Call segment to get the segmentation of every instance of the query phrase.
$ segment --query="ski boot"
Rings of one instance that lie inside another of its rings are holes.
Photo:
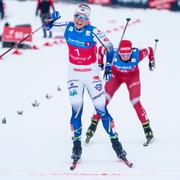
[[[43,38],[46,38],[47,36],[46,30],[43,30]]]
[[[147,146],[149,145],[149,144],[153,142],[154,138],[152,130],[149,123],[149,119],[147,122],[143,124],[143,127],[144,131],[147,141],[142,145]]]
[[[91,122],[90,126],[89,126],[87,131],[86,134],[87,137],[86,138],[85,143],[88,144],[90,140],[93,136],[97,128],[98,122],[99,122],[98,119],[95,119],[94,116],[91,118]]]
[[[129,167],[131,168],[133,165],[132,163],[127,160],[126,156],[127,154],[125,150],[123,150],[121,143],[119,141],[118,137],[114,137],[116,138],[112,138],[111,141],[113,149],[116,153],[118,158],[122,161]]]
[[[74,170],[76,167],[78,163],[80,158],[81,158],[82,151],[81,142],[80,140],[74,140],[73,144],[74,146],[73,147],[72,154],[71,158],[73,159],[72,165],[70,166],[70,170]]]
[[[123,149],[121,143],[119,141],[118,137],[114,138],[112,138],[111,141],[113,149],[116,153],[118,158],[123,160],[124,159],[126,158],[126,154],[127,154]]]
[[[52,32],[50,30],[49,34],[49,38],[52,38]]]
[[[82,152],[81,141],[80,140],[75,140],[73,143],[74,146],[73,146],[71,159],[74,159],[72,160],[77,162],[81,157]]]

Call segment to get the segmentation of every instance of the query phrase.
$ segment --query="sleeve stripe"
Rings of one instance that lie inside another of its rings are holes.
[[[66,24],[58,24],[60,25],[56,24],[53,24],[53,26],[58,27],[66,26]]]
[[[93,32],[93,36],[94,34],[95,36],[102,45],[107,48],[97,35]]]

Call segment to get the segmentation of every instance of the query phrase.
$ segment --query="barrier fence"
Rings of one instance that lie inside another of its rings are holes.
[[[63,2],[86,2],[99,4],[106,5],[114,5],[122,7],[146,8],[163,9],[167,9],[173,11],[180,11],[180,0],[70,0],[66,0]],[[64,0],[56,0],[56,2],[61,1],[62,1]]]
[[[113,5],[121,7],[141,8],[143,8],[159,9],[167,9],[171,11],[180,11],[180,0],[54,0],[54,2],[60,2],[73,3],[77,3],[84,2],[100,4],[105,5],[109,5],[109,6]],[[17,0],[20,1],[29,1],[27,0]],[[34,1],[39,1],[37,0],[31,0]]]

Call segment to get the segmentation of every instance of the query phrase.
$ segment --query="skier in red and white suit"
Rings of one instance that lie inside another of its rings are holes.
[[[140,50],[136,48],[132,48],[132,44],[131,41],[127,40],[122,40],[117,50],[115,50],[114,55],[112,66],[112,77],[109,82],[108,80],[105,85],[106,99],[106,104],[108,104],[113,96],[114,94],[121,85],[121,84],[125,83],[127,87],[129,94],[129,98],[143,127],[147,141],[150,142],[153,140],[153,133],[148,120],[146,112],[142,105],[140,101],[141,85],[139,74],[139,70],[138,65],[147,55],[149,59],[149,68],[152,72],[153,71],[155,67],[154,53],[152,47],[145,48],[141,50]],[[90,139],[93,135],[96,129],[98,122],[101,118],[97,115],[99,114],[94,114],[91,120],[91,125],[90,125],[86,134],[87,135],[87,139]],[[103,68],[104,64],[103,59],[107,52],[105,48],[101,45],[98,50],[98,63],[101,68]]]

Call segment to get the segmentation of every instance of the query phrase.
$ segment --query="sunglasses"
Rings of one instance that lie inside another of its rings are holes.
[[[119,53],[120,56],[122,60],[129,60],[131,56],[132,53]]]
[[[89,19],[86,15],[80,14],[76,14],[73,16],[79,20],[88,21]]]

